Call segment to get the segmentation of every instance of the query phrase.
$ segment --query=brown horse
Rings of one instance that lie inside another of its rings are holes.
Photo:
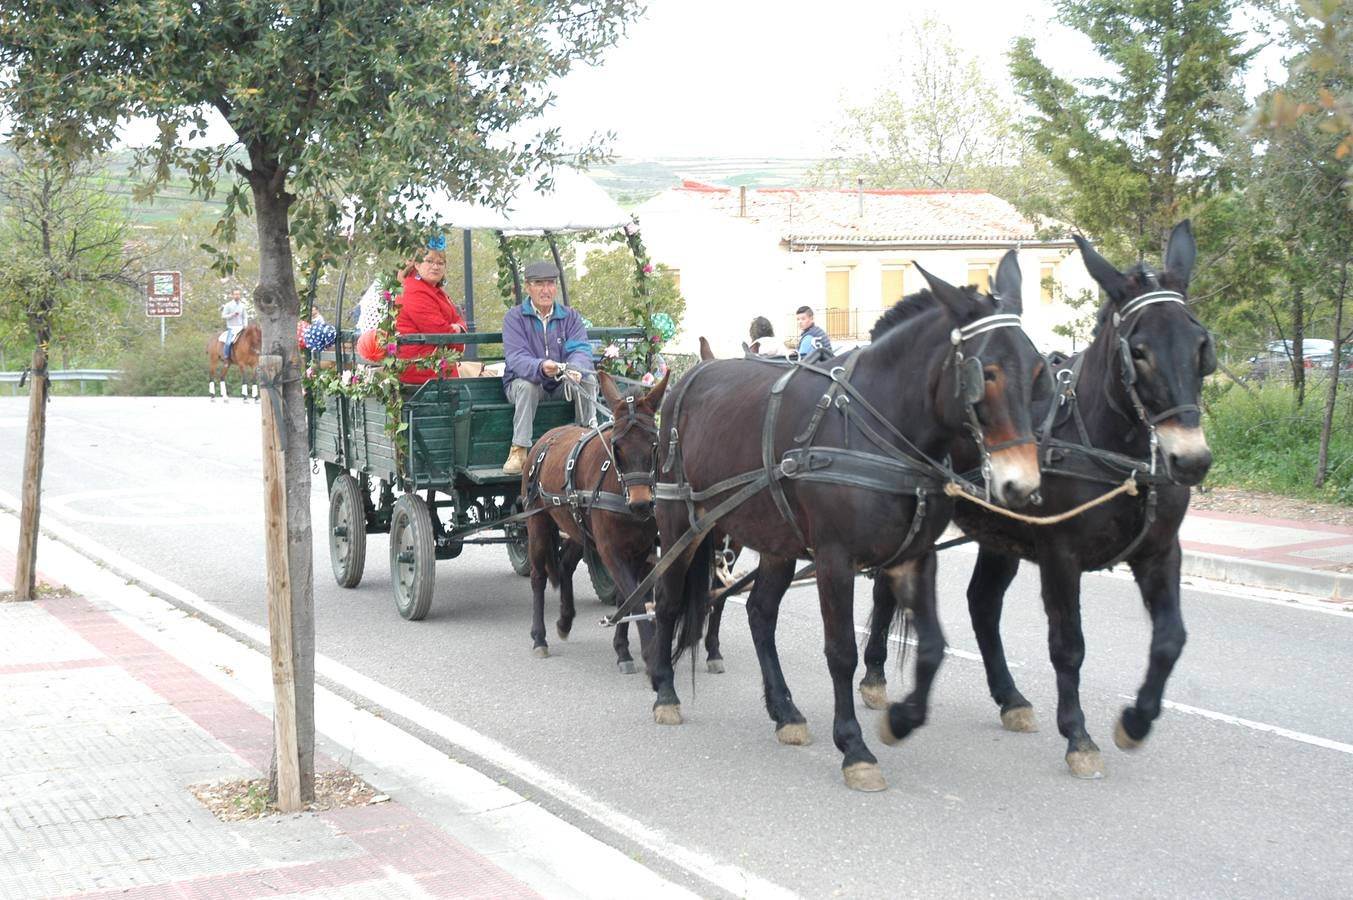
[[[658,534],[653,518],[653,468],[657,436],[655,413],[667,387],[667,375],[644,396],[621,395],[607,372],[598,372],[599,387],[612,412],[613,426],[599,429],[573,425],[552,429],[540,438],[530,452],[521,482],[527,509],[545,510],[527,520],[533,598],[532,641],[536,657],[549,657],[544,624],[544,594],[547,580],[560,588],[560,615],[555,628],[561,640],[567,640],[575,614],[572,577],[587,543],[592,544],[621,596],[629,596],[651,568]],[[627,622],[617,625],[613,642],[619,670],[627,675],[638,671],[629,649]],[[641,648],[648,648],[653,626],[647,620],[640,623]]]
[[[249,399],[249,387],[252,382],[252,397],[257,402],[259,397],[256,371],[262,342],[261,327],[256,323],[250,323],[243,328],[232,345],[229,360],[223,357],[223,344],[218,334],[210,338],[206,346],[209,363],[209,395],[213,402],[216,398],[217,373],[219,368],[220,398],[228,402],[227,379],[230,367],[238,367],[241,380],[241,399]]]

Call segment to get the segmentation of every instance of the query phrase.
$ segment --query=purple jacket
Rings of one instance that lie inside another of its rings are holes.
[[[593,370],[592,347],[580,314],[575,310],[557,301],[547,322],[543,323],[528,299],[508,310],[504,317],[502,329],[506,364],[503,379],[505,388],[519,377],[552,390],[560,383],[542,372],[542,365],[546,359],[567,363],[574,368]]]

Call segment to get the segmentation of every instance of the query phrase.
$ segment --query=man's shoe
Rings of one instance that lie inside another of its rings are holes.
[[[513,445],[510,452],[509,456],[503,465],[504,472],[510,474],[518,474],[522,472],[529,453],[529,448]]]

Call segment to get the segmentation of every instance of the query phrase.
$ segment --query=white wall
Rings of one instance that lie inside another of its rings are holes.
[[[667,191],[636,209],[650,258],[680,270],[681,288],[687,304],[681,330],[669,347],[676,352],[698,353],[698,338],[705,335],[717,356],[739,356],[752,318],[759,315],[769,317],[779,340],[795,335],[794,312],[801,304],[812,307],[823,325],[827,270],[845,266],[851,269],[851,309],[859,311],[858,329],[866,334],[884,305],[881,288],[883,266],[915,262],[952,284],[966,284],[969,262],[980,260],[998,261],[1006,249],[845,250],[790,252],[782,247],[778,227],[709,210],[702,198],[685,191]],[[1089,312],[1090,307],[1078,312],[1060,302],[1042,304],[1039,275],[1043,264],[1056,261],[1055,277],[1067,295],[1097,288],[1081,263],[1079,251],[1040,247],[1020,249],[1019,260],[1023,277],[1024,327],[1040,350],[1072,350],[1071,342],[1054,334],[1051,328]],[[914,269],[907,272],[903,287],[908,294],[924,287],[924,281]]]

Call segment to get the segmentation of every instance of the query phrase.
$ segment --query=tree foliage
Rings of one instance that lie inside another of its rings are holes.
[[[1091,234],[1110,255],[1134,251],[1154,257],[1161,253],[1170,227],[1216,190],[1233,184],[1227,157],[1243,107],[1238,77],[1253,52],[1242,50],[1243,36],[1231,26],[1235,0],[1058,0],[1058,21],[1085,34],[1114,74],[1072,82],[1059,77],[1036,53],[1032,39],[1018,38],[1010,55],[1011,71],[1019,95],[1036,110],[1028,124],[1038,149],[1047,155],[1068,181],[1063,207],[1074,224]]]
[[[1035,216],[1046,213],[1056,174],[1020,130],[1015,107],[984,66],[984,59],[960,47],[948,26],[927,17],[912,26],[908,50],[897,59],[897,87],[884,89],[866,104],[846,109],[837,127],[833,157],[821,162],[809,176],[819,185],[853,188],[859,182],[870,188],[939,189],[982,188],[1022,206],[1020,211]]]
[[[632,305],[638,279],[632,253],[626,246],[609,250],[593,250],[585,254],[586,273],[575,285],[571,298],[572,304],[597,327],[633,325]],[[653,313],[667,313],[678,327],[685,311],[685,300],[679,292],[674,275],[668,267],[659,264],[647,280]]]

